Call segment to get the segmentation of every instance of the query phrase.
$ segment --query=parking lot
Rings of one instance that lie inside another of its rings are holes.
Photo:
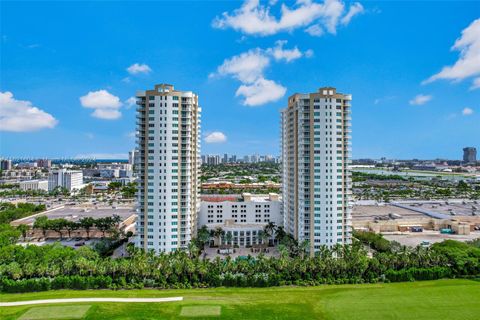
[[[441,234],[437,231],[425,231],[416,233],[410,232],[399,233],[401,232],[389,233],[382,233],[384,238],[390,241],[396,241],[403,245],[413,247],[422,244],[422,242],[427,242],[431,244],[444,241],[448,239],[460,241],[470,241],[475,239],[480,238],[480,231],[473,232],[468,235]]]
[[[57,243],[57,242],[64,246],[66,246],[74,248],[78,248],[88,244],[89,246],[93,245],[100,240],[98,239],[94,239],[86,240],[79,237],[77,238],[72,238],[59,240],[53,239],[48,239],[39,241],[19,242],[17,244],[25,246],[28,245],[36,245],[40,246]]]

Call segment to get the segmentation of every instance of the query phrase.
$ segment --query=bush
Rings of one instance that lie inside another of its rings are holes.
[[[0,285],[2,292],[11,293],[37,292],[38,291],[46,291],[51,289],[51,279],[47,278],[28,279],[16,280],[7,279],[3,278]]]
[[[391,282],[415,281],[416,280],[434,280],[438,279],[451,277],[452,273],[450,269],[445,267],[434,267],[430,268],[413,268],[398,270],[394,270],[388,269],[384,276]]]
[[[79,290],[92,289],[104,289],[109,288],[112,284],[112,278],[108,276],[102,276],[86,277],[74,275],[75,276],[58,276],[54,278],[39,278],[16,280],[6,279],[2,279],[0,287],[1,292],[14,293],[31,292],[61,289],[75,289]]]
[[[390,251],[390,242],[384,238],[381,234],[373,233],[375,232],[358,231],[354,231],[353,236],[357,239],[361,241],[363,243],[370,246],[373,249],[379,252],[386,252]]]

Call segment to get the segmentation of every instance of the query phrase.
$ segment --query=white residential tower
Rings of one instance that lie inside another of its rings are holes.
[[[288,98],[288,107],[281,111],[282,187],[284,222],[285,230],[291,234],[299,241],[309,241],[311,254],[323,245],[331,247],[336,244],[345,244],[350,243],[351,235],[351,208],[349,204],[351,193],[351,175],[349,168],[351,161],[351,122],[350,109],[351,95],[337,93],[335,88],[325,87],[314,93],[306,94],[295,94]]]
[[[136,166],[138,177],[138,209],[139,219],[137,223],[137,245],[147,250],[153,249],[157,252],[170,252],[187,246],[192,237],[196,234],[198,212],[200,207],[199,190],[200,142],[200,114],[201,110],[198,104],[198,96],[190,91],[178,91],[170,84],[159,84],[152,90],[137,92],[137,147],[139,154],[139,162]]]

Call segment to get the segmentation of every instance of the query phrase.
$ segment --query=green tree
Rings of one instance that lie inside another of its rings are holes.
[[[65,226],[66,229],[68,233],[68,237],[71,238],[71,232],[79,229],[82,226],[78,223],[73,221],[66,221]]]
[[[127,186],[122,187],[121,191],[124,198],[134,198],[137,189],[137,185],[135,182],[131,182],[126,185]]]
[[[46,237],[46,233],[49,229],[49,222],[47,217],[45,216],[41,216],[37,218],[36,218],[34,222],[33,227],[35,229],[41,229],[42,231],[43,237]]]
[[[122,187],[122,183],[120,182],[110,182],[108,185],[108,190],[109,192],[113,192],[118,190]]]
[[[84,229],[87,234],[87,239],[91,238],[90,237],[90,232],[91,228],[95,225],[95,219],[92,217],[84,217],[79,220],[80,227]]]
[[[233,236],[231,230],[230,232],[226,232],[225,236],[225,240],[227,244],[231,246],[232,244]]]
[[[204,251],[205,251],[205,245],[209,242],[210,238],[210,233],[206,225],[203,225],[197,232],[197,239],[199,242]]]
[[[221,245],[222,243],[222,239],[225,233],[223,229],[220,227],[216,227],[213,231],[213,236],[218,239],[218,244]]]
[[[16,229],[18,231],[22,234],[23,240],[24,241],[26,241],[26,237],[29,230],[30,230],[30,226],[26,224],[21,224],[17,226]]]
[[[68,223],[67,219],[59,218],[58,219],[54,219],[48,220],[47,224],[49,228],[50,229],[59,233],[60,239],[62,239],[63,235],[62,230],[65,229],[65,228]]]

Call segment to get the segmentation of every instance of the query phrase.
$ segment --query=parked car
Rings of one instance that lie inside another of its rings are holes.
[[[422,227],[418,227],[414,226],[415,227],[411,227],[410,231],[413,232],[423,232],[423,228]]]
[[[422,241],[420,245],[423,247],[427,247],[430,246],[431,243],[429,241],[423,240],[425,241]]]

